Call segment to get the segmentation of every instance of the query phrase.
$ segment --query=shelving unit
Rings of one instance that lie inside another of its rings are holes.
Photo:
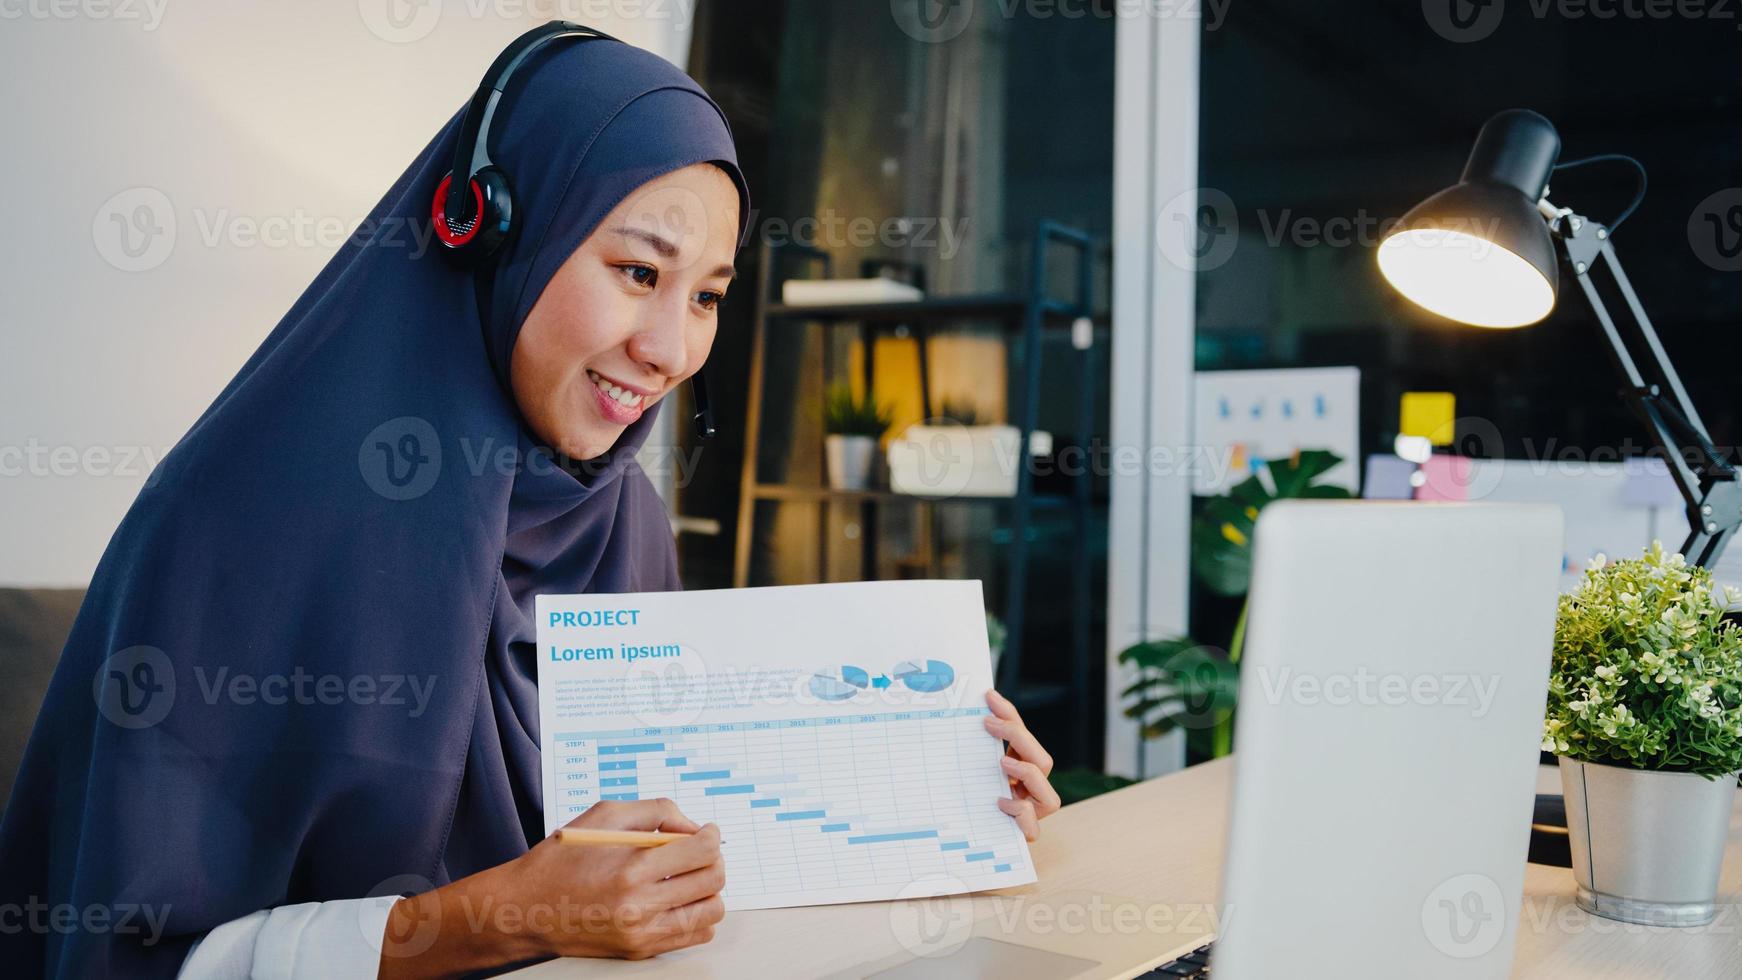
[[[1009,508],[1008,568],[1002,616],[1009,630],[996,681],[1002,689],[1022,692],[1024,703],[1059,702],[1074,693],[1081,718],[1093,717],[1088,703],[1090,670],[1090,598],[1088,536],[1092,505],[1092,477],[1087,467],[1074,478],[1070,494],[1035,494],[1029,451],[1037,420],[1043,344],[1055,338],[1071,339],[1079,370],[1076,429],[1086,437],[1092,428],[1096,400],[1092,329],[1083,331],[1077,321],[1092,317],[1094,246],[1087,234],[1046,220],[1037,224],[1026,292],[930,297],[919,301],[881,304],[795,305],[776,302],[784,280],[780,266],[788,259],[802,259],[826,278],[833,274],[832,259],[824,252],[797,244],[763,246],[756,298],[739,514],[734,555],[734,585],[748,586],[759,501],[812,502],[818,504],[818,579],[827,576],[830,509],[838,504],[860,508],[862,578],[875,577],[878,509],[903,504],[925,508],[925,526],[934,529],[927,567],[936,569],[935,532],[938,506],[992,506]],[[868,392],[875,374],[874,341],[879,332],[908,331],[918,344],[920,398],[924,416],[936,417],[928,378],[927,343],[931,330],[946,323],[998,322],[1021,347],[1021,376],[1009,385],[1010,416],[1020,433],[1016,492],[1007,498],[927,498],[878,489],[854,491],[833,490],[825,484],[760,483],[757,472],[766,385],[765,358],[770,335],[809,327],[858,329],[864,351],[861,377]],[[1071,600],[1073,613],[1071,686],[1021,684],[1021,669],[1032,516],[1036,507],[1061,507],[1071,512],[1075,533]],[[1067,302],[1048,298],[1049,251],[1060,244],[1076,253],[1075,298]]]

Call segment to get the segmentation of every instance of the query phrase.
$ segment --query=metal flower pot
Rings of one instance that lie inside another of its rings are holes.
[[[1593,914],[1625,922],[1666,926],[1700,926],[1715,919],[1718,884],[1736,788],[1734,775],[1708,780],[1700,775],[1621,768],[1559,757],[1578,906]]]

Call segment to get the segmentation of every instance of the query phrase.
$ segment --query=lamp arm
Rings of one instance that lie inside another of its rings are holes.
[[[1606,337],[1612,361],[1628,386],[1622,393],[1637,416],[1645,423],[1667,463],[1686,505],[1691,532],[1681,551],[1688,560],[1707,569],[1715,565],[1731,538],[1742,528],[1742,480],[1724,455],[1715,447],[1617,258],[1606,226],[1543,202],[1540,206],[1548,218],[1563,261],[1576,278]],[[1628,311],[1625,336],[1591,278],[1599,266],[1608,272]]]

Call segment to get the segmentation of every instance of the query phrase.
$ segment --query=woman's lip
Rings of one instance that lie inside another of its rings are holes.
[[[610,422],[621,425],[628,425],[640,418],[648,401],[644,400],[641,406],[627,406],[608,395],[596,385],[588,384],[594,395],[601,414]]]

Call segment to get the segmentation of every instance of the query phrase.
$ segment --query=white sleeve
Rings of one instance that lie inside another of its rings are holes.
[[[214,928],[193,945],[178,975],[181,980],[302,980],[306,978],[376,978],[388,915],[398,895],[373,898],[306,903],[261,910]]]

